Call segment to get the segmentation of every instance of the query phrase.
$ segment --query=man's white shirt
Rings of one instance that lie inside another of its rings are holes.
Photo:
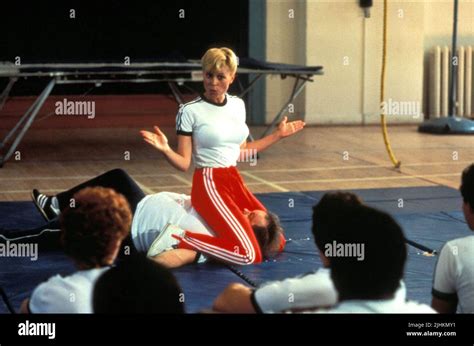
[[[255,290],[252,294],[251,299],[255,309],[259,312],[266,313],[277,313],[290,310],[296,312],[311,309],[332,307],[337,304],[338,296],[336,289],[330,276],[330,270],[325,268],[321,268],[315,272],[279,281],[275,281],[264,284]],[[406,287],[403,281],[400,281],[400,286],[396,292],[394,298],[394,302],[403,305],[406,299]]]
[[[100,275],[110,268],[108,267],[94,269],[82,270],[68,276],[55,275],[35,288],[31,296],[29,303],[29,309],[31,313],[93,313],[92,300],[93,288]]]
[[[439,299],[458,301],[457,311],[460,313],[474,313],[474,234],[466,237],[455,239],[447,242],[440,252],[434,275],[432,294]]]
[[[350,300],[344,301],[331,308],[312,311],[304,311],[307,313],[379,313],[391,313],[412,314],[437,313],[430,306],[412,301],[401,301],[396,298],[383,300]]]
[[[133,242],[137,250],[141,252],[147,252],[153,242],[168,223],[175,225],[184,230],[188,230],[192,232],[215,236],[214,232],[211,230],[207,224],[191,205],[191,196],[169,192],[161,192],[144,197],[138,204],[132,221],[131,234]]]

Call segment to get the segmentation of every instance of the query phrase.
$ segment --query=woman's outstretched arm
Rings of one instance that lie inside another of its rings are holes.
[[[255,141],[249,142],[244,142],[240,149],[252,150],[256,150],[257,152],[261,152],[265,150],[272,145],[279,141],[279,140],[295,134],[302,130],[306,124],[300,120],[289,122],[287,117],[285,116],[278,126],[278,128],[271,134],[261,139]]]
[[[156,126],[154,126],[155,132],[151,132],[143,130],[140,132],[145,141],[160,151],[171,165],[179,170],[184,172],[188,170],[191,164],[192,148],[192,136],[178,135],[178,147],[176,152],[169,147],[167,136]]]

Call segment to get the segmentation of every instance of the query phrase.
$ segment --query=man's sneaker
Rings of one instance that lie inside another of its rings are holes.
[[[153,257],[165,251],[173,249],[178,243],[178,240],[171,236],[176,235],[183,236],[185,231],[179,227],[175,225],[168,223],[153,242],[150,247],[147,253],[147,257]]]
[[[32,199],[34,203],[38,210],[45,219],[48,222],[56,218],[59,214],[59,210],[53,206],[53,198],[40,193],[38,190],[34,189],[31,194]]]

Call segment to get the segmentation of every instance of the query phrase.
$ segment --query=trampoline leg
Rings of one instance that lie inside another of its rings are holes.
[[[0,96],[0,111],[1,111],[8,97],[13,86],[16,82],[19,79],[14,77],[12,78],[10,78],[8,83],[4,90]]]
[[[0,145],[0,148],[2,148],[26,120],[25,124],[18,134],[5,156],[0,156],[0,167],[3,167],[3,165],[11,156],[21,141],[23,137],[32,124],[35,118],[39,111],[51,92],[55,84],[56,80],[52,79],[43,91],[34,102],[11,131],[9,132]]]
[[[241,98],[247,94],[253,87],[256,82],[263,76],[263,74],[259,74],[250,82],[246,89],[241,92],[239,96]]]
[[[180,105],[184,104],[182,99],[181,94],[179,90],[174,82],[168,82],[168,84],[172,92],[174,97],[178,104],[179,105]]]

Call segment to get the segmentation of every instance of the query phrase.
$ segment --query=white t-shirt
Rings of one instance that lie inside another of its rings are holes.
[[[460,313],[474,313],[474,235],[456,239],[446,243],[440,252],[434,275],[434,279],[432,292],[433,296],[443,300],[458,299],[458,306],[457,311]]]
[[[102,273],[109,269],[109,267],[95,269],[83,270],[77,272],[69,276],[63,277],[59,275],[55,275],[43,283],[36,287],[31,296],[29,303],[29,309],[31,313],[93,313],[92,300],[93,292],[93,288],[96,281]]]
[[[330,277],[330,270],[322,268],[315,272],[300,276],[279,281],[269,282],[256,289],[252,294],[252,301],[257,312],[268,313],[278,313],[287,310],[295,310],[314,307],[322,307],[334,305],[337,301],[337,293]]]
[[[191,196],[169,192],[161,192],[144,197],[138,204],[132,222],[131,233],[132,239],[136,249],[141,252],[147,252],[152,243],[168,223],[174,224],[182,229],[197,233],[215,236],[215,234],[191,205]]]
[[[270,282],[256,289],[252,294],[251,299],[257,312],[268,313],[277,313],[289,310],[296,313],[298,310],[331,307],[337,303],[338,295],[330,275],[330,270],[325,268],[320,268],[316,272],[279,281]],[[406,298],[406,288],[404,282],[400,281],[400,287],[396,292],[395,299],[403,302]]]
[[[400,313],[407,314],[430,313],[437,313],[430,306],[412,301],[402,301],[396,298],[392,299],[386,300],[353,300],[343,301],[333,308],[327,309],[323,309],[312,311],[307,311],[304,313]]]
[[[245,141],[249,134],[249,130],[246,124],[246,114],[244,101],[238,97],[227,94],[224,103],[220,105],[215,104],[205,99],[201,96],[190,102],[183,105],[178,112],[176,119],[176,124],[177,134],[192,136],[193,144],[193,157],[194,165],[199,168],[206,167],[214,168],[236,166],[238,160],[240,155],[240,145]]]

